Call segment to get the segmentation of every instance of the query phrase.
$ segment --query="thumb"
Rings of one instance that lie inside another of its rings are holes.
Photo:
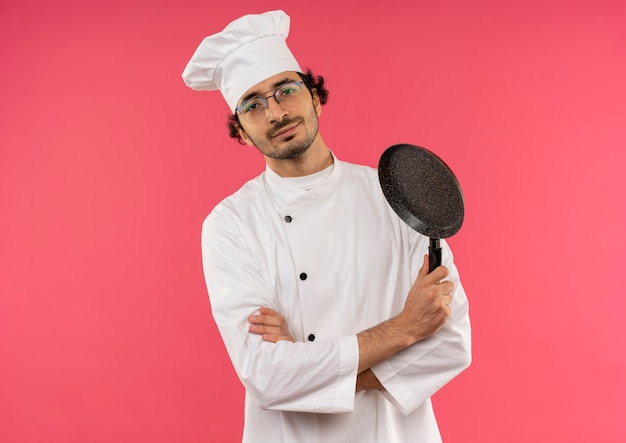
[[[417,278],[418,280],[424,277],[429,274],[429,255],[425,253],[423,264],[418,273]]]

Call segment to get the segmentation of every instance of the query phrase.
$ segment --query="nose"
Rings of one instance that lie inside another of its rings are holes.
[[[287,110],[281,106],[274,96],[270,96],[266,98],[268,117],[271,122],[282,121],[287,114]]]

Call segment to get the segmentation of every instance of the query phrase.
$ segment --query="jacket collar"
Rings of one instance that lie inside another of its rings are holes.
[[[322,182],[309,191],[303,189],[288,180],[283,178],[267,166],[264,175],[264,182],[266,190],[272,199],[279,208],[285,208],[296,209],[312,205],[317,204],[327,198],[334,189],[342,173],[342,162],[337,159],[331,151],[333,158],[333,169],[330,175]]]

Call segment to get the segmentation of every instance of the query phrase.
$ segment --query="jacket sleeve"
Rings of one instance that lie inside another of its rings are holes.
[[[443,328],[429,338],[416,343],[385,361],[371,368],[374,373],[385,389],[382,393],[402,414],[407,415],[411,413],[448,382],[470,365],[471,359],[471,332],[468,301],[463,287],[460,281],[458,271],[453,261],[452,253],[446,242],[442,240],[443,256],[443,264],[451,271],[447,279],[455,283],[451,308],[451,316]],[[423,257],[423,251],[419,251],[416,257]]]
[[[358,344],[355,336],[312,342],[266,342],[258,335],[250,334],[247,318],[262,306],[275,307],[273,290],[263,279],[256,259],[247,246],[227,212],[215,210],[204,222],[202,233],[202,247],[203,267],[213,315],[235,370],[251,398],[265,409],[288,411],[330,413],[347,413],[352,411],[354,406],[356,375],[358,364]]]

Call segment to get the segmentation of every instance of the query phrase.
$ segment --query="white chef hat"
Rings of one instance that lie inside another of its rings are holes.
[[[204,38],[185,68],[182,76],[187,86],[195,90],[220,90],[229,106],[234,111],[241,96],[254,85],[274,75],[287,71],[301,72],[301,68],[286,44],[286,38],[289,32],[290,17],[280,10],[248,15],[237,19],[226,26],[222,32]]]

